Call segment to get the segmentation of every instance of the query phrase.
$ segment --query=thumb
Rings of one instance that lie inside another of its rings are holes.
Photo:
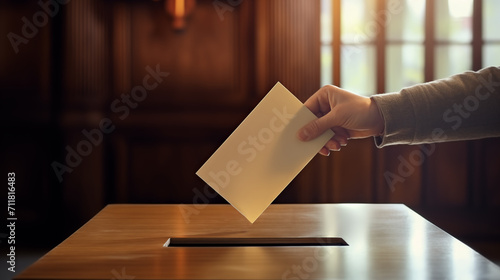
[[[301,141],[309,141],[314,139],[322,134],[327,130],[330,129],[330,125],[327,118],[328,114],[320,118],[314,120],[310,122],[304,126],[298,131],[297,136]]]

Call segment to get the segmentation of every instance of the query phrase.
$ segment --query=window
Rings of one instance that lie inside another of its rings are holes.
[[[356,93],[368,96],[380,92],[392,92],[414,84],[446,77],[468,70],[477,70],[490,65],[500,65],[500,33],[497,29],[500,25],[500,1],[496,0],[321,0],[321,83],[337,85]]]
[[[500,21],[499,17],[500,13],[500,1],[494,0],[482,0],[482,24],[483,28],[482,30],[484,43],[482,47],[482,66],[493,65],[500,65],[500,29],[499,31]]]

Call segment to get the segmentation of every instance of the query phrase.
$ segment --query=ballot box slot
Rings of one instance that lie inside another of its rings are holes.
[[[181,237],[182,238],[172,237],[165,242],[164,247],[267,247],[272,246],[283,247],[306,246],[349,246],[341,237],[303,237],[295,238],[283,237],[279,238],[273,237],[269,238],[263,237],[253,238],[249,237],[239,238],[229,238]]]

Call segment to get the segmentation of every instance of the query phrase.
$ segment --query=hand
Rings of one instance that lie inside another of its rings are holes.
[[[300,140],[307,141],[314,139],[320,135],[328,129],[331,129],[335,134],[318,153],[328,156],[331,150],[335,151],[339,151],[341,147],[347,145],[348,139],[364,138],[368,137],[381,135],[384,129],[384,120],[375,102],[370,98],[357,95],[353,93],[331,85],[323,87],[315,93],[305,102],[305,106],[311,110],[319,118],[302,127],[299,131],[297,135]]]

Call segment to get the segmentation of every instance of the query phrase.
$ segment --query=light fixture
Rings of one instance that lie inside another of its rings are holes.
[[[191,14],[194,9],[196,2],[195,0],[165,0],[165,9],[167,13],[173,18],[172,25],[175,31],[182,31],[186,26],[186,18]]]

